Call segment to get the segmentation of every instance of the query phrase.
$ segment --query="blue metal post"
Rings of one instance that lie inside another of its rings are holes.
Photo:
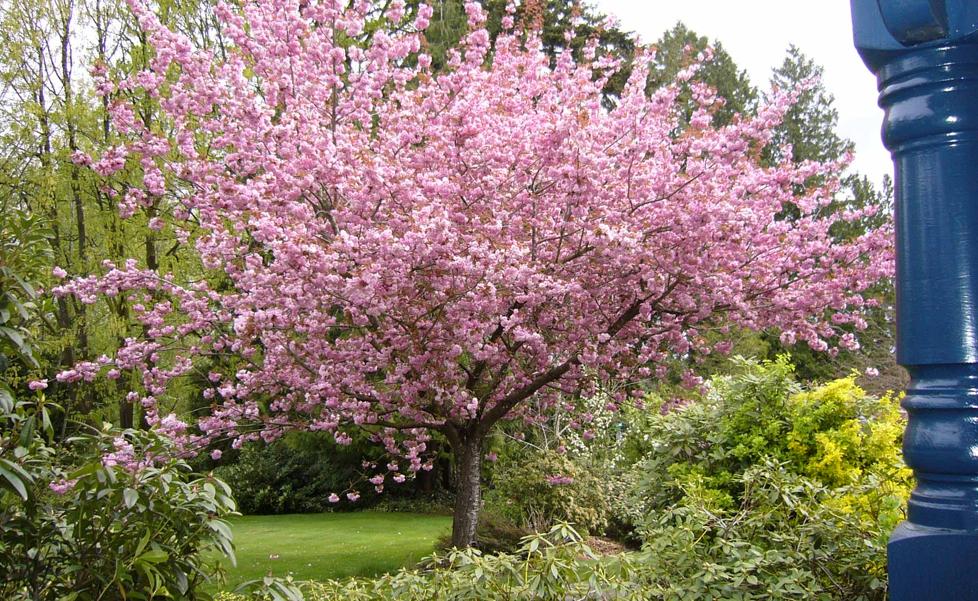
[[[897,357],[913,378],[903,404],[910,416],[903,449],[918,481],[909,501],[908,518],[892,534],[887,552],[892,601],[978,601],[978,0],[851,0],[855,44],[866,65],[877,75],[881,106],[885,111],[882,140],[893,155],[895,171],[897,266]]]

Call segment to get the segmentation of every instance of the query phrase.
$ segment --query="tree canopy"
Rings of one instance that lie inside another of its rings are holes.
[[[292,427],[330,431],[341,444],[362,428],[399,457],[370,478],[375,487],[427,467],[424,449],[434,431],[452,444],[459,469],[454,543],[471,544],[479,502],[479,468],[484,437],[499,421],[562,409],[561,393],[587,389],[603,377],[638,382],[660,373],[670,358],[725,351],[725,343],[706,334],[729,327],[779,328],[785,341],[802,340],[817,350],[853,346],[868,302],[862,294],[892,271],[888,229],[871,229],[844,241],[832,239],[833,224],[862,218],[858,212],[825,212],[839,184],[837,162],[761,160],[795,95],[777,93],[750,114],[727,120],[715,90],[695,79],[701,63],[694,61],[649,93],[650,54],[636,50],[627,83],[611,108],[604,106],[606,86],[625,61],[598,51],[598,40],[552,58],[538,30],[517,28],[516,6],[507,4],[495,42],[486,28],[488,14],[478,2],[465,3],[467,31],[438,72],[423,42],[435,10],[392,1],[382,15],[372,2],[261,0],[238,8],[218,3],[220,53],[165,25],[151,8],[136,0],[130,4],[153,52],[145,68],[119,81],[100,78],[101,93],[118,99],[107,108],[122,143],[95,157],[75,152],[72,163],[106,178],[137,165],[133,178],[113,196],[124,216],[145,218],[151,229],[195,249],[204,277],[126,261],[105,264],[101,273],[64,282],[58,294],[90,304],[101,298],[125,298],[141,328],[114,356],[78,363],[58,374],[59,381],[86,381],[132,369],[143,377],[133,394],[157,426],[190,443],[185,425],[164,413],[169,388],[203,361],[210,366],[212,412],[199,422],[204,438],[273,439]],[[156,107],[152,122],[141,118],[141,101]],[[776,218],[789,203],[799,211],[794,220]]]

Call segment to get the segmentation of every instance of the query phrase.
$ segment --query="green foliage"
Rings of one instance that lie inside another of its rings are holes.
[[[364,480],[362,461],[380,458],[377,448],[364,444],[345,446],[337,445],[329,434],[312,432],[294,432],[281,439],[268,444],[258,442],[243,446],[237,460],[219,466],[215,471],[221,478],[233,484],[240,510],[246,514],[277,514],[318,512],[371,506],[379,497],[372,488],[362,490],[362,497],[354,506],[341,494]],[[341,501],[336,504],[328,502],[330,493],[340,493]],[[397,485],[391,485],[389,494],[399,492]]]
[[[516,552],[524,538],[533,534],[528,528],[518,525],[509,519],[492,510],[487,511],[483,510],[480,514],[476,532],[475,547],[485,554],[512,553]],[[439,538],[435,548],[440,551],[447,551],[453,547],[450,532]]]
[[[30,367],[38,367],[30,340],[30,329],[41,316],[41,310],[35,285],[50,268],[51,250],[48,240],[50,232],[43,220],[25,211],[0,203],[0,372],[7,370],[9,359],[17,358]]]
[[[646,548],[653,598],[836,599],[885,599],[885,544],[889,531],[900,520],[911,483],[911,473],[902,463],[899,449],[904,423],[895,396],[868,397],[850,376],[807,391],[796,383],[787,356],[771,362],[736,361],[739,374],[712,379],[710,392],[700,401],[675,410],[650,415],[628,435],[645,456],[627,472],[624,481],[629,490],[618,510],[635,525]]]
[[[12,0],[0,3],[0,74],[4,99],[0,107],[0,267],[7,267],[10,250],[35,264],[39,278],[16,266],[13,271],[29,285],[51,284],[51,270],[56,265],[72,276],[97,272],[105,259],[119,264],[134,257],[143,267],[202,277],[203,269],[183,251],[189,246],[165,226],[173,201],[161,198],[129,219],[121,219],[117,203],[141,177],[143,166],[135,159],[112,178],[102,178],[76,162],[85,154],[95,157],[120,142],[110,123],[108,110],[122,96],[129,96],[139,108],[137,118],[147,131],[166,136],[163,122],[157,118],[157,99],[135,97],[136,91],[119,89],[109,99],[97,96],[90,67],[106,68],[112,80],[121,80],[148,66],[153,51],[124,0],[61,2],[57,0]],[[49,378],[79,361],[112,355],[124,338],[141,334],[143,327],[134,317],[130,300],[125,294],[86,305],[76,299],[42,296],[34,303],[50,303],[26,326],[9,297],[12,292],[22,304],[31,294],[0,273],[0,318],[12,303],[11,320],[21,323],[0,323],[0,338],[0,347],[19,346],[26,327],[33,337],[31,354],[19,362]],[[66,416],[99,424],[104,418],[127,428],[140,422],[132,403],[125,400],[128,379],[137,387],[138,374],[124,374],[121,381],[69,386],[52,385],[46,392],[60,403]],[[211,4],[194,0],[161,0],[152,3],[167,24],[187,34],[200,47],[218,43]],[[159,232],[147,226],[154,216],[165,224]],[[44,227],[19,228],[16,222],[27,219]],[[23,368],[13,376],[25,377]]]
[[[383,494],[371,508],[372,511],[391,513],[415,513],[435,515],[452,515],[454,499],[447,491],[441,490],[433,494],[420,494],[406,495]]]
[[[833,161],[854,150],[853,142],[839,136],[837,132],[838,112],[834,105],[834,97],[819,81],[823,75],[823,69],[794,45],[790,45],[781,66],[773,71],[770,84],[773,88],[782,90],[789,89],[797,90],[806,85],[795,105],[790,108],[776,132],[770,151],[777,154],[784,145],[790,144],[792,152],[791,158],[795,161]]]
[[[0,475],[5,486],[0,492],[0,571],[5,575],[0,585],[0,597],[13,601],[23,599],[99,600],[169,598],[210,599],[202,587],[211,580],[217,553],[233,559],[230,527],[224,519],[235,511],[229,487],[218,479],[193,473],[169,441],[151,432],[104,430],[75,437],[60,449],[50,446],[53,435],[48,404],[41,395],[35,403],[16,402],[4,396],[0,422]],[[104,458],[122,449],[141,459],[149,457],[148,463],[133,472]]]
[[[651,515],[641,530],[646,543],[640,560],[647,598],[668,601],[711,599],[768,600],[882,600],[886,598],[885,547],[888,530],[860,515],[839,510],[832,502],[837,493],[814,480],[791,472],[785,465],[768,459],[736,476],[741,493],[738,502],[731,506],[726,499],[718,502],[716,491],[709,489],[701,480],[687,479],[683,484],[683,497],[677,505]]]
[[[875,488],[866,499],[851,498],[855,493],[842,494],[849,506],[860,509],[887,527],[894,525],[899,509],[910,490],[910,472],[901,462],[900,447],[903,425],[897,398],[889,394],[879,398],[867,397],[851,376],[811,390],[803,390],[792,378],[793,369],[785,356],[774,361],[758,363],[739,359],[739,374],[712,379],[712,391],[704,399],[676,411],[650,417],[642,435],[645,457],[635,468],[641,475],[634,500],[642,514],[664,509],[685,497],[685,487],[696,482],[724,508],[738,506],[743,490],[741,474],[770,458],[783,463],[791,471],[832,489],[861,485],[873,477],[892,484]]]
[[[526,537],[515,555],[485,555],[476,549],[454,550],[444,555],[433,556],[428,563],[437,567],[427,570],[406,570],[371,580],[355,579],[343,582],[333,581],[307,584],[304,588],[306,599],[313,601],[341,599],[350,601],[397,600],[403,601],[478,600],[516,601],[523,600],[564,601],[568,599],[644,599],[637,591],[632,578],[633,567],[627,558],[599,559],[573,528],[566,524],[557,524],[548,533]]]
[[[520,526],[535,532],[546,532],[557,522],[568,522],[587,532],[603,532],[608,520],[608,509],[600,480],[595,473],[564,455],[551,451],[536,451],[526,453],[518,459],[507,459],[496,467],[492,489],[486,493],[486,507]]]
[[[590,6],[575,0],[532,0],[518,4],[516,15],[517,27],[527,29],[536,27],[540,29],[543,48],[553,62],[562,51],[569,49],[578,59],[587,41],[593,38],[597,40],[599,53],[628,58],[633,54],[635,44],[631,34],[605,24],[605,16]],[[435,10],[425,35],[434,70],[445,69],[449,50],[454,49],[467,30],[467,19],[464,9],[464,0],[439,0],[429,3]],[[502,20],[508,0],[481,0],[481,4],[487,13],[487,26],[491,39],[495,40],[502,28]],[[612,76],[606,88],[608,96],[618,96],[627,80],[627,71]],[[565,33],[574,28],[574,34],[569,44],[565,39]],[[407,7],[413,8],[420,4],[420,0],[408,0]]]
[[[721,125],[728,124],[736,115],[752,113],[757,101],[757,91],[751,84],[745,71],[739,68],[720,43],[699,35],[680,22],[664,34],[655,44],[656,54],[648,85],[650,91],[674,82],[678,72],[694,62],[698,54],[712,47],[713,57],[701,67],[693,80],[708,84],[724,102],[714,114],[714,121]],[[681,98],[692,108],[690,87],[685,86]]]

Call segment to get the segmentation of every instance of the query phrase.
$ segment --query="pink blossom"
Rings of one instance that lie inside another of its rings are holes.
[[[48,386],[47,380],[33,380],[28,383],[28,388],[32,391],[45,390]]]
[[[68,272],[59,266],[55,266],[52,270],[52,275],[58,279],[62,279],[66,277]]]
[[[346,495],[347,499],[351,502],[355,502],[359,500],[360,496],[357,492],[348,492]]]
[[[63,478],[57,481],[53,481],[49,484],[49,488],[57,495],[64,495],[75,487],[78,481],[77,479],[65,479]]]
[[[146,457],[137,457],[134,446],[123,437],[119,436],[114,439],[113,443],[115,450],[103,456],[102,461],[103,466],[107,468],[119,467],[131,473],[136,473],[151,463]]]
[[[77,150],[72,153],[71,157],[71,161],[75,164],[84,167],[86,167],[92,164],[92,159],[87,153]]]
[[[550,476],[546,476],[546,482],[552,486],[566,485],[571,484],[575,481],[572,477],[563,475],[554,475]]]
[[[333,493],[329,495],[328,500],[331,503],[338,503],[340,500],[340,498],[337,494]]]
[[[214,461],[220,460],[223,454],[222,450],[218,449],[215,449],[211,451],[210,456]]]

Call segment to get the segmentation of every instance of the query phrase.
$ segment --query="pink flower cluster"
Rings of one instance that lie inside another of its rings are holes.
[[[103,456],[102,461],[103,466],[108,468],[119,467],[130,472],[135,473],[143,469],[147,464],[147,458],[138,456],[132,444],[123,437],[119,436],[114,439],[113,444],[116,450]]]
[[[76,479],[66,479],[62,478],[56,481],[52,481],[49,485],[49,487],[56,495],[63,495],[71,491],[77,484],[78,480]]]
[[[550,486],[556,486],[572,484],[574,481],[573,477],[562,475],[552,475],[546,477],[546,481]]]

